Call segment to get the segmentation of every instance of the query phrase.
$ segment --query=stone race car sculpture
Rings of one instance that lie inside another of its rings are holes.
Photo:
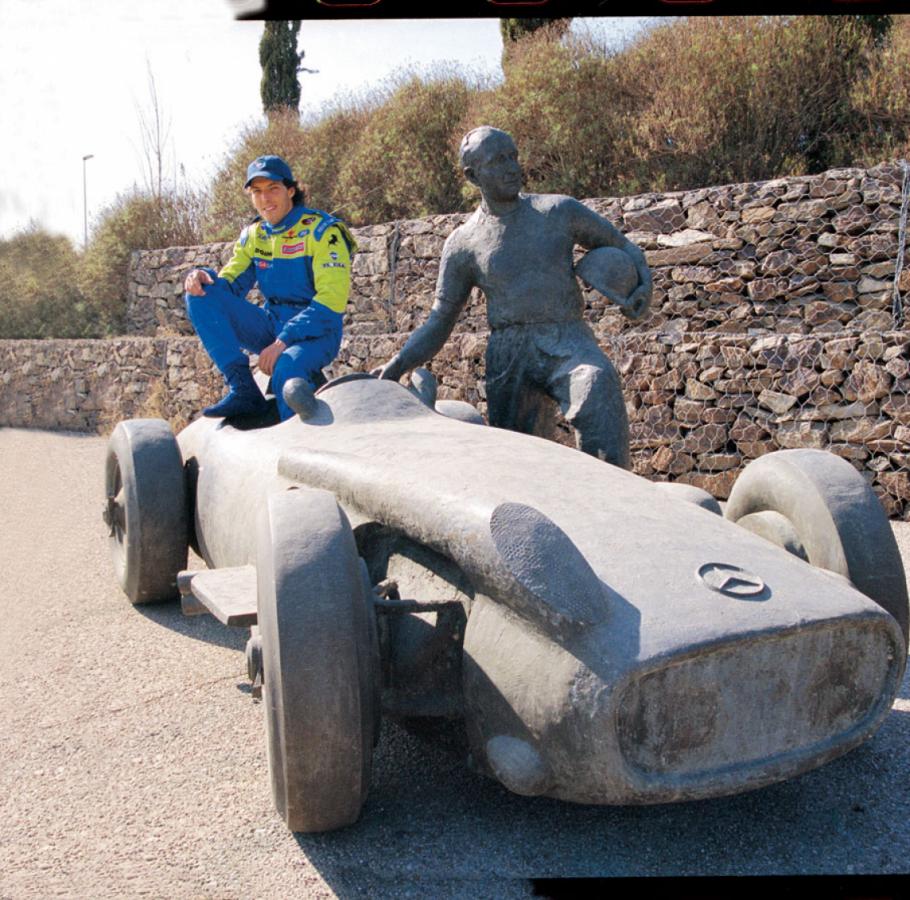
[[[825,451],[785,449],[754,460],[737,480],[722,516],[718,502],[692,487],[657,484],[552,441],[483,426],[466,403],[434,403],[433,381],[424,371],[413,388],[361,374],[338,378],[312,393],[304,382],[290,382],[285,393],[298,416],[269,426],[200,418],[175,436],[166,421],[143,419],[120,422],[109,441],[105,514],[119,580],[133,604],[177,597],[179,581],[185,612],[210,611],[227,624],[252,628],[246,651],[250,675],[265,704],[269,767],[275,805],[292,831],[337,829],[358,819],[365,801],[382,717],[463,717],[475,766],[515,792],[589,804],[644,804],[709,798],[761,787],[812,769],[858,746],[881,726],[899,689],[907,657],[908,602],[904,570],[888,521],[871,488],[849,463]],[[209,568],[185,573],[188,543]]]

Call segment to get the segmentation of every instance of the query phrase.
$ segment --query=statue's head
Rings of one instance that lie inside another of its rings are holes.
[[[485,199],[497,202],[504,202],[516,199],[522,187],[523,173],[518,158],[518,153],[514,142],[508,133],[490,126],[480,126],[467,133],[462,140],[460,147],[460,160],[466,179],[479,187]]]

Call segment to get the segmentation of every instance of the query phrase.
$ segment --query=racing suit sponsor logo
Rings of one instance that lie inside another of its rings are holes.
[[[300,224],[305,225],[309,225],[316,221],[316,217],[307,217],[309,218],[302,219]]]
[[[299,243],[291,245],[282,245],[282,255],[291,255],[303,251],[306,247],[306,242],[304,241]]]
[[[342,262],[329,262],[322,264],[322,268],[346,268],[346,264]]]
[[[332,234],[330,237],[328,242],[330,246],[338,243],[338,237],[336,234]]]
[[[292,230],[284,236],[289,239],[297,237],[301,238],[306,236],[310,233],[310,229],[302,229],[296,232]]]
[[[331,259],[336,260],[338,259],[338,254],[333,251],[329,254]]]
[[[270,267],[270,263],[264,260],[256,260],[256,266],[261,269],[267,269]]]

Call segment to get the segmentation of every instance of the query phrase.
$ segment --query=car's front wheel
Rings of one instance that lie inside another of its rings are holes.
[[[105,468],[105,487],[106,501],[103,516],[109,530],[111,553],[118,580],[131,603],[137,604],[177,598],[176,574],[186,567],[188,542],[186,490],[184,471],[179,448],[170,425],[161,419],[133,419],[119,423],[110,437]]]
[[[857,588],[894,616],[901,628],[906,646],[908,633],[908,599],[906,579],[900,554],[888,519],[873,490],[851,464],[832,453],[810,449],[774,451],[751,462],[734,484],[725,509],[725,517],[800,556],[812,564],[847,577]]]
[[[355,822],[359,816],[369,788],[377,710],[374,634],[369,617],[373,614],[351,526],[331,493],[318,490],[294,489],[271,496],[257,536],[258,624],[261,637],[264,701],[266,709],[269,767],[275,805],[291,831],[311,832],[328,831]]]

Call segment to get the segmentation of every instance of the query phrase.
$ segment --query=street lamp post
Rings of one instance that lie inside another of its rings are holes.
[[[83,250],[87,249],[87,192],[86,169],[86,161],[93,158],[93,154],[89,154],[82,157],[83,163],[83,181],[84,203],[84,241]]]

